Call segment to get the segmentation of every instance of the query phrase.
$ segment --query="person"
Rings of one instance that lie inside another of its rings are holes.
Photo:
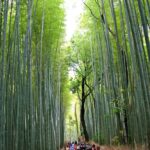
[[[77,141],[75,141],[74,146],[74,150],[77,150]]]
[[[71,142],[68,142],[68,146],[69,150],[71,150]]]
[[[86,146],[85,143],[81,143],[80,146],[80,150],[86,150]]]
[[[80,147],[81,141],[79,136],[78,139],[77,150],[80,150]]]
[[[70,147],[70,150],[74,150],[74,143],[73,141]]]
[[[96,150],[94,143],[92,146],[92,150]]]
[[[80,145],[78,143],[77,148],[77,150],[80,150]]]
[[[67,144],[66,149],[67,150],[69,150],[69,144]]]
[[[100,146],[97,146],[97,150],[100,150]]]

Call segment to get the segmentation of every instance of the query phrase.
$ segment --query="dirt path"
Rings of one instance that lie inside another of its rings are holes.
[[[138,145],[134,148],[132,148],[128,146],[100,146],[100,150],[149,150],[143,145],[144,146],[140,145]],[[97,144],[96,143],[96,145],[97,145]]]
[[[115,147],[105,146],[101,146],[101,149],[99,150],[130,150],[130,148],[126,146]]]
[[[99,147],[102,148],[99,150],[149,150],[147,149],[143,146],[137,146],[136,148],[132,148],[128,146],[103,146]]]

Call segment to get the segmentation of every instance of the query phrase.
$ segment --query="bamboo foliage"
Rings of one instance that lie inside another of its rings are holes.
[[[87,99],[86,104],[86,113],[85,117],[88,130],[90,137],[100,143],[110,144],[119,143],[128,143],[133,144],[138,143],[148,145],[150,140],[149,139],[150,112],[149,109],[150,104],[149,102],[150,90],[149,49],[149,2],[145,0],[131,1],[133,0],[110,0],[106,1],[102,0],[97,0],[93,1],[87,0],[85,4],[86,11],[83,18],[81,25],[83,29],[87,29],[84,35],[77,35],[81,40],[83,37],[82,46],[85,42],[87,47],[81,50],[89,54],[90,63],[92,64],[92,72],[89,76],[88,81],[94,89]],[[78,43],[77,37],[73,39]],[[85,58],[80,57],[82,62]]]
[[[0,45],[0,69],[1,71],[0,80],[0,150],[18,150],[30,149],[28,150],[49,149],[56,150],[63,142],[63,124],[64,122],[63,117],[62,92],[62,84],[63,80],[61,78],[63,70],[61,69],[60,62],[60,47],[63,35],[63,27],[62,25],[64,16],[62,8],[58,7],[63,1],[57,1],[53,2],[45,0],[44,1],[32,0],[25,1],[15,0],[5,0],[0,2],[0,26],[1,30],[0,38],[1,36]],[[58,14],[53,18],[52,14]]]

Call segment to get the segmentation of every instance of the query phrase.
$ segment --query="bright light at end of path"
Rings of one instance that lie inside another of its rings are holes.
[[[64,0],[65,4],[66,17],[65,19],[66,31],[66,35],[65,40],[68,41],[70,40],[78,26],[80,22],[80,15],[82,14],[83,10],[83,0]]]
[[[73,78],[74,80],[76,73],[72,67],[70,67],[69,70],[69,78]]]

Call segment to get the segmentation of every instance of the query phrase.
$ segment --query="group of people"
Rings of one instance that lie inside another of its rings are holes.
[[[67,145],[66,148],[66,150],[78,150],[79,148],[79,147],[76,141],[74,142],[71,143],[70,141]]]
[[[65,150],[100,150],[100,147],[95,148],[97,147],[93,144],[93,145],[82,143],[77,143],[77,141],[73,142],[72,143],[70,142],[68,143]]]
[[[94,144],[91,144],[87,143],[84,136],[80,136],[79,138],[78,136],[78,143],[77,141],[71,142],[66,142],[65,146],[64,147],[65,150],[100,150],[100,146],[96,144],[96,145],[92,142],[90,142]]]

